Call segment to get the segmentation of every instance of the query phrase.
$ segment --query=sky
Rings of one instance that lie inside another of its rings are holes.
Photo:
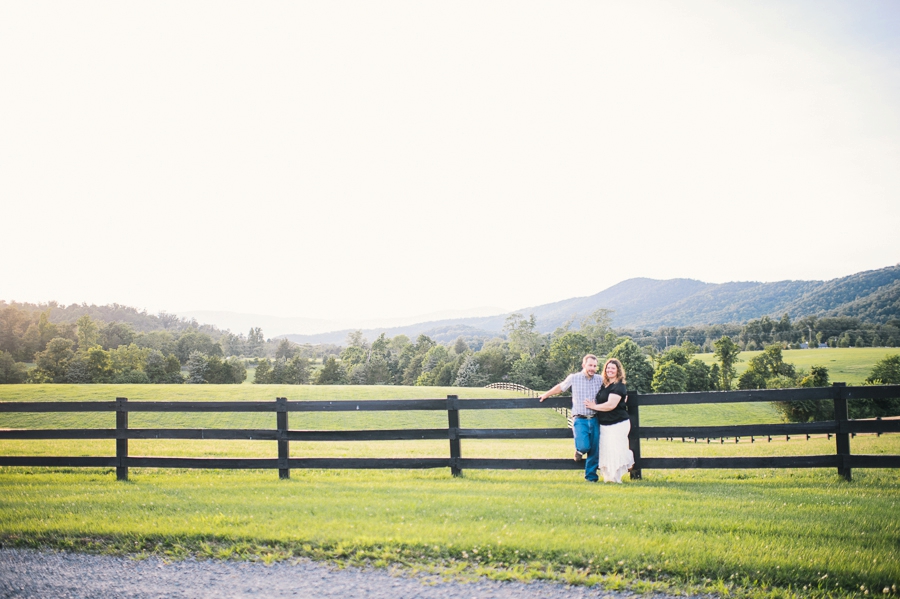
[[[0,2],[0,300],[129,305],[152,312],[223,311],[346,322],[452,313],[495,313],[596,293],[631,277],[688,278],[710,282],[830,279],[900,263],[900,3],[892,0],[844,1],[533,2],[513,1],[143,2]]]

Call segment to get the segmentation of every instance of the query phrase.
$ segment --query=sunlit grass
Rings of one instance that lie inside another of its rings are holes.
[[[900,479],[895,472],[857,471],[854,483],[846,483],[833,473],[794,471],[657,472],[638,483],[591,486],[569,472],[472,471],[457,479],[445,471],[294,471],[290,480],[281,482],[269,472],[171,471],[135,471],[129,483],[117,483],[112,471],[47,471],[8,468],[0,470],[0,532],[5,544],[183,556],[190,554],[223,558],[280,559],[301,556],[378,565],[401,563],[411,568],[522,579],[547,578],[585,584],[627,585],[636,590],[726,591],[733,595],[789,597],[791,593],[852,595],[863,586],[879,593],[899,581]]]

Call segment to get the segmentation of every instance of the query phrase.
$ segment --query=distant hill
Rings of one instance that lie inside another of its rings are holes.
[[[645,278],[628,279],[589,297],[574,298],[514,311],[526,315],[535,314],[540,332],[550,332],[569,321],[578,322],[599,308],[614,309],[613,324],[616,328],[655,329],[661,326],[685,326],[724,323],[741,323],[764,316],[779,318],[787,312],[793,320],[805,316],[855,316],[869,322],[882,323],[900,316],[900,265],[826,281],[734,282],[714,284],[688,279],[657,280]],[[413,339],[423,333],[440,342],[451,341],[457,337],[491,337],[500,333],[509,313],[490,317],[454,319],[426,322],[400,327],[363,330],[371,341],[384,331],[390,338],[403,333]],[[343,343],[350,329],[314,335],[283,335],[296,343]]]

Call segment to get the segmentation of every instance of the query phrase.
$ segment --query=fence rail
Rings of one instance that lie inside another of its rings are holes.
[[[0,466],[77,467],[115,467],[119,480],[127,480],[129,468],[278,469],[281,478],[289,478],[291,469],[313,468],[346,469],[402,469],[449,468],[455,476],[467,469],[514,469],[575,470],[583,466],[568,459],[509,459],[463,458],[462,439],[553,439],[572,438],[569,428],[461,428],[459,420],[460,410],[568,409],[571,399],[557,396],[540,403],[533,398],[507,399],[461,399],[453,394],[444,399],[397,400],[293,401],[278,397],[274,402],[144,402],[118,398],[114,401],[84,402],[0,402],[0,413],[116,412],[116,428],[92,429],[0,429],[0,440],[93,439],[116,439],[115,457],[68,457],[0,456]],[[636,459],[631,478],[640,479],[643,469],[728,468],[834,468],[849,481],[853,468],[900,468],[900,455],[851,455],[850,436],[859,433],[900,433],[900,420],[849,420],[847,400],[900,397],[900,385],[851,387],[838,383],[826,388],[637,395],[630,391],[627,400],[632,426],[629,442]],[[751,402],[794,401],[803,400],[834,400],[834,420],[825,422],[720,426],[640,427],[640,408],[646,406]],[[811,456],[735,457],[641,457],[641,438],[676,438],[745,437],[802,434],[826,434],[835,436],[835,454]],[[291,412],[362,412],[411,410],[447,412],[448,428],[380,430],[295,430],[288,427]],[[450,456],[438,458],[307,458],[290,456],[291,441],[386,441],[390,440],[448,440]],[[276,441],[278,458],[212,458],[144,457],[128,455],[129,439],[184,439]],[[129,428],[128,415],[133,412],[206,413],[243,412],[275,414],[275,429]]]

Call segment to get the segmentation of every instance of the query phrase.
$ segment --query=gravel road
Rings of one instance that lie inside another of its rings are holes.
[[[337,569],[326,564],[303,560],[293,563],[278,563],[268,566],[261,563],[192,560],[166,562],[156,558],[140,560],[118,557],[11,549],[0,549],[0,598],[35,598],[39,597],[109,599],[190,598],[286,598],[445,599],[452,598],[481,599],[575,599],[600,598],[621,599],[632,595],[593,588],[573,587],[550,582],[514,583],[483,580],[475,583],[449,582],[426,577],[393,576],[384,570],[348,568]]]

